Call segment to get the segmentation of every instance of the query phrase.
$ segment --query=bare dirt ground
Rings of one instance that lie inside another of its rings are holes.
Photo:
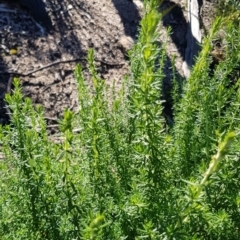
[[[39,103],[43,105],[46,112],[45,116],[50,125],[55,123],[66,107],[76,111],[78,107],[76,84],[74,77],[74,69],[77,64],[81,64],[85,69],[87,52],[90,47],[95,49],[96,62],[100,76],[110,83],[115,79],[120,86],[122,76],[129,72],[129,63],[125,55],[124,49],[122,45],[122,39],[126,37],[130,37],[135,40],[137,37],[139,22],[141,18],[141,11],[133,1],[129,0],[52,0],[47,2],[47,10],[53,23],[53,29],[47,34],[42,35],[41,30],[26,12],[19,10],[15,13],[0,13],[0,111],[0,124],[4,124],[8,122],[5,105],[3,100],[5,93],[11,90],[11,81],[13,77],[19,77],[23,87],[24,94],[32,99],[35,104]],[[170,60],[174,54],[176,57],[176,67],[179,76],[183,76],[182,65],[186,43],[187,22],[186,18],[187,14],[187,1],[175,0],[171,1],[165,0],[161,8],[164,9],[175,3],[178,5],[161,21],[163,26],[160,39],[163,42],[168,41],[167,45],[168,57],[166,65],[166,85],[168,85],[171,74]],[[171,37],[167,40],[166,29],[169,26],[173,27]],[[206,7],[205,12],[209,12],[209,6]],[[87,72],[86,73],[86,79],[88,79]]]

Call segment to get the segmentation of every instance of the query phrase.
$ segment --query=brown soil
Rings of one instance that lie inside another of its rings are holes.
[[[0,20],[0,114],[0,123],[5,124],[8,120],[3,99],[5,93],[11,89],[11,81],[13,77],[18,76],[22,84],[24,94],[32,99],[34,103],[39,103],[43,105],[46,112],[46,118],[50,124],[54,123],[61,115],[65,108],[76,110],[78,106],[76,84],[73,73],[76,64],[81,64],[85,69],[86,65],[86,56],[89,48],[94,48],[96,58],[96,62],[100,76],[106,80],[109,84],[115,79],[119,85],[122,76],[129,72],[129,64],[125,54],[126,42],[137,37],[139,22],[141,18],[141,9],[131,0],[52,0],[47,2],[47,11],[53,23],[53,29],[47,34],[42,35],[41,30],[26,12],[18,9],[17,13],[1,13]],[[167,86],[171,77],[170,59],[174,54],[176,57],[176,66],[179,76],[183,76],[182,65],[186,43],[186,39],[187,23],[186,18],[187,14],[185,1],[177,0],[170,1],[165,0],[161,8],[164,9],[175,3],[179,4],[161,21],[163,26],[160,39],[163,42],[168,41],[167,47],[168,57],[166,64],[166,78],[165,82]],[[169,26],[173,27],[171,37],[167,40],[166,28]],[[86,79],[89,79],[86,71]]]

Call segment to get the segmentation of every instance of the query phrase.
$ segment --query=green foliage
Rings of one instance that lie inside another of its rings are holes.
[[[227,19],[229,19],[237,26],[235,27],[239,27],[240,15],[240,4],[239,0],[218,0],[217,10],[217,14],[223,16]]]
[[[201,52],[189,79],[181,88],[174,82],[173,98],[174,102],[174,126],[168,126],[163,116],[163,108],[160,94],[164,75],[163,68],[166,57],[166,48],[157,42],[159,34],[158,23],[161,17],[157,10],[159,1],[145,1],[146,13],[142,21],[138,41],[129,54],[131,61],[131,74],[124,80],[121,90],[110,89],[98,75],[94,62],[94,51],[89,49],[88,59],[89,71],[92,78],[92,88],[88,87],[84,79],[81,66],[77,66],[75,73],[79,95],[79,111],[74,113],[69,110],[65,110],[63,118],[59,123],[61,138],[56,143],[48,137],[42,108],[38,106],[33,107],[30,99],[22,97],[20,82],[15,78],[13,94],[5,97],[12,111],[11,125],[0,128],[0,146],[5,158],[0,161],[0,239],[68,239],[137,239],[240,239],[240,163],[239,159],[240,107],[240,79],[234,75],[239,64],[240,32],[233,22],[225,18],[217,18],[208,36],[204,41]],[[215,68],[211,69],[212,60],[210,56],[212,41],[221,28],[226,32],[224,41],[225,57]]]

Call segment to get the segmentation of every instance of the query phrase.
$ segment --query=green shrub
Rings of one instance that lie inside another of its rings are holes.
[[[0,145],[5,157],[0,163],[1,178],[0,189],[0,231],[1,239],[167,239],[240,239],[240,203],[240,168],[239,164],[240,100],[239,79],[232,75],[239,65],[240,31],[231,21],[220,18],[216,20],[209,35],[204,41],[202,49],[188,81],[183,83],[183,89],[179,94],[179,86],[174,82],[173,98],[174,102],[174,123],[172,127],[168,126],[162,113],[163,109],[160,93],[164,76],[163,68],[166,57],[165,45],[161,46],[157,43],[159,34],[158,23],[161,17],[157,10],[158,1],[145,1],[146,13],[142,21],[138,41],[130,53],[131,73],[124,81],[120,91],[111,90],[97,74],[92,49],[88,55],[89,71],[92,77],[92,89],[88,88],[83,76],[81,66],[77,66],[75,73],[79,92],[79,111],[74,113],[66,109],[63,119],[59,123],[61,138],[57,144],[49,139],[41,107],[32,105],[31,100],[22,96],[20,82],[15,78],[13,94],[5,97],[12,111],[11,125],[0,128]],[[212,70],[210,53],[212,40],[221,28],[226,32],[224,60]]]

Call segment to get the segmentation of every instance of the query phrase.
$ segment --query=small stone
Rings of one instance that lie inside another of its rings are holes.
[[[128,36],[123,36],[119,39],[118,44],[118,45],[122,50],[125,55],[133,46],[134,44],[134,42],[133,38],[132,38]]]
[[[73,9],[73,5],[69,4],[67,7],[67,10],[69,10]]]

